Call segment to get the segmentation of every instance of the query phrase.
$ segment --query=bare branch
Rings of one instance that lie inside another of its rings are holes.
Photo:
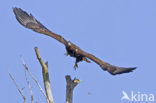
[[[75,79],[72,80],[70,76],[68,75],[65,76],[67,84],[66,87],[66,103],[72,103],[73,97],[73,91],[76,86],[80,83],[80,80],[75,78]]]
[[[27,77],[26,72],[25,70],[25,77],[30,91],[31,101],[31,103],[34,103],[34,97],[33,96],[32,87]]]
[[[51,89],[49,76],[48,69],[48,62],[44,63],[44,62],[41,57],[39,51],[37,47],[35,47],[35,49],[36,55],[42,67],[42,73],[44,82],[44,86],[45,88],[46,94],[49,100],[49,103],[54,103],[53,97],[52,94],[52,90]]]
[[[24,101],[24,103],[26,103],[26,98],[23,94],[22,90],[21,90],[16,82],[16,81],[13,77],[9,71],[8,72],[10,77],[13,81],[15,85],[18,90]]]
[[[23,58],[21,57],[22,62],[24,67],[29,74],[36,83],[40,89],[40,90],[45,97],[47,102],[48,103],[49,103],[49,100],[41,86],[37,80],[29,70],[29,69],[25,63]]]

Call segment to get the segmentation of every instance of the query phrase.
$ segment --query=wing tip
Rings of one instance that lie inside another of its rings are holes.
[[[13,11],[15,14],[15,15],[19,12],[24,12],[21,8],[13,7],[12,6]]]
[[[46,29],[48,29],[43,25],[37,20],[36,21],[36,17],[35,19],[32,14],[29,14],[25,11],[20,8],[14,7],[12,8],[16,18],[20,24],[27,28],[31,29],[37,32],[40,32],[41,27],[43,30],[43,28]]]
[[[26,19],[30,19],[30,18],[29,14],[28,14],[20,8],[14,7],[12,8],[16,18],[21,25],[26,26],[26,22],[27,24],[26,20],[27,21]]]
[[[138,68],[136,67],[130,67],[126,68],[119,68],[110,74],[115,75],[117,75],[125,73],[129,73],[132,72]]]

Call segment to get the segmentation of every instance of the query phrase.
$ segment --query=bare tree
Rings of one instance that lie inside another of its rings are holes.
[[[51,89],[49,76],[48,69],[48,62],[44,63],[44,62],[41,57],[40,55],[37,47],[35,47],[35,49],[36,55],[42,67],[42,72],[44,83],[44,85],[47,97],[48,97],[49,103],[54,103],[53,97],[52,94],[52,90]]]
[[[38,81],[31,72],[28,67],[25,63],[23,58],[21,56],[22,63],[25,69],[28,73],[30,76],[35,82],[39,88],[42,94],[44,95],[47,102],[48,103],[54,103],[52,92],[51,86],[50,85],[50,81],[48,69],[48,62],[44,63],[44,62],[40,55],[39,51],[37,47],[34,48],[36,53],[37,59],[38,59],[40,63],[42,68],[42,73],[44,85],[45,91],[45,93]],[[80,80],[75,78],[74,77],[73,81],[69,75],[66,75],[65,78],[67,83],[66,90],[66,103],[72,103],[73,99],[73,91],[76,86],[80,83]],[[24,103],[26,103],[26,98],[23,93],[23,89],[20,89],[16,81],[13,76],[12,76],[10,72],[8,72],[15,85],[18,90],[24,101]],[[27,77],[26,72],[25,73],[25,78],[29,88],[30,92],[31,99],[31,103],[34,103],[34,97],[32,91],[32,87],[30,83],[30,82]]]
[[[65,76],[67,84],[66,89],[66,103],[72,103],[73,97],[73,92],[74,88],[78,85],[79,82],[80,84],[80,80],[75,78],[72,80],[70,76],[68,75]]]
[[[24,103],[26,103],[26,98],[23,93],[23,89],[20,89],[16,81],[9,71],[8,72],[10,77],[13,81],[15,85],[18,90],[24,101]]]

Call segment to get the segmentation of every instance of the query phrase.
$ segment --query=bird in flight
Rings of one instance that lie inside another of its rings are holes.
[[[22,8],[15,8],[17,7],[13,8],[13,11],[16,17],[16,18],[20,24],[27,28],[31,29],[36,32],[44,34],[51,37],[55,39],[61,43],[65,45],[66,51],[67,51],[66,54],[71,56],[72,57],[76,58],[75,64],[74,67],[76,68],[78,67],[77,63],[81,61],[85,61],[89,63],[91,62],[87,59],[93,60],[92,61],[99,65],[102,69],[102,70],[107,71],[111,74],[114,75],[125,73],[127,73],[131,72],[137,68],[135,67],[127,67],[129,68],[122,67],[118,67],[110,64],[101,60],[95,56],[82,50],[81,48],[69,41],[68,41],[61,36],[49,30],[34,17],[30,14],[29,14],[21,9]]]

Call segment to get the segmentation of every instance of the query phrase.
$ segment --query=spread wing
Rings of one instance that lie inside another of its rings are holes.
[[[30,14],[30,15],[26,13],[26,12],[19,8],[13,8],[13,10],[16,16],[16,18],[19,22],[20,24],[28,28],[32,29],[37,32],[40,32],[41,28],[43,29],[43,28],[47,29],[38,21]]]
[[[111,74],[114,75],[125,73],[127,73],[131,72],[137,68],[135,67],[130,67],[128,68],[115,66],[101,60],[93,55],[83,51],[80,52],[82,52],[82,56],[83,55],[90,59],[99,65],[102,69],[102,70],[107,71]]]
[[[44,34],[50,36],[55,39],[59,41],[65,45],[67,44],[67,42],[64,38],[59,35],[54,33],[49,30],[37,20],[30,14],[29,14],[21,9],[19,8],[13,8],[13,11],[15,15],[17,20],[18,20],[20,24],[27,28],[34,30],[36,32]]]
[[[137,68],[135,67],[131,68],[127,68],[114,66],[108,63],[104,62],[98,58],[93,55],[86,52],[82,50],[77,46],[74,44],[68,42],[61,36],[52,32],[49,30],[37,20],[30,14],[29,14],[21,9],[19,8],[13,8],[13,10],[17,20],[18,20],[20,24],[27,28],[34,30],[36,32],[44,34],[49,36],[57,40],[62,43],[68,48],[70,43],[70,47],[69,49],[73,52],[71,53],[75,53],[75,55],[71,54],[70,54],[71,56],[76,58],[76,60],[78,55],[84,57],[86,57],[90,59],[99,65],[102,69],[107,71],[111,74],[114,75],[118,74],[127,73],[131,72]]]

